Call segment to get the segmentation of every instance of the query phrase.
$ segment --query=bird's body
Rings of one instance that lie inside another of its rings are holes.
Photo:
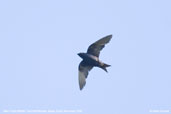
[[[87,65],[95,66],[99,66],[99,61],[98,57],[95,56],[90,54],[84,53],[80,53],[78,54],[83,60],[84,61],[85,61]]]
[[[105,46],[105,44],[109,42],[111,40],[112,36],[113,35],[109,35],[101,39],[90,45],[87,51],[87,53],[78,53],[78,54],[83,60],[80,62],[79,67],[79,80],[80,90],[82,90],[86,83],[86,79],[88,75],[88,73],[93,67],[97,67],[101,68],[107,72],[106,66],[107,67],[111,66],[109,65],[104,63],[99,60],[99,56],[100,52]]]

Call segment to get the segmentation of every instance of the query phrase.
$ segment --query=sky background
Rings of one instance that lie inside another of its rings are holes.
[[[20,109],[29,110],[33,109],[46,110],[50,109],[55,110],[82,110],[82,114],[148,114],[150,110],[169,110],[171,114],[171,93],[170,89],[171,85],[171,0],[81,0],[1,0],[0,3],[0,113],[4,110],[13,110]],[[86,51],[89,45],[101,38],[110,34],[114,35],[111,42],[103,49],[99,59],[113,66],[108,68],[108,73],[98,68],[94,68],[89,74],[86,85],[82,91],[79,90],[78,79],[78,65],[81,60],[77,53]]]

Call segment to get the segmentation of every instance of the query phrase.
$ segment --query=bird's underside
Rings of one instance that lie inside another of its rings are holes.
[[[107,67],[111,66],[100,61],[99,60],[100,51],[105,47],[105,43],[106,44],[111,40],[112,36],[113,35],[109,35],[107,36],[103,38],[102,38],[89,46],[87,52],[88,53],[81,53],[77,54],[83,59],[80,63],[79,66],[79,82],[80,90],[82,90],[86,83],[86,79],[88,76],[89,71],[94,67],[98,67],[101,68],[107,72],[106,66]]]

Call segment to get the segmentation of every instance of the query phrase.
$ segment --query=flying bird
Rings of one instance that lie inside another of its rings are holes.
[[[98,67],[102,69],[107,72],[108,72],[106,68],[106,67],[110,67],[111,65],[106,64],[99,60],[100,51],[105,47],[105,44],[109,43],[110,39],[111,41],[112,35],[107,35],[109,36],[106,36],[97,41],[89,46],[87,52],[88,53],[78,53],[79,56],[83,59],[80,63],[78,68],[79,72],[79,84],[80,90],[82,90],[86,83],[86,79],[88,76],[89,71],[94,67]]]

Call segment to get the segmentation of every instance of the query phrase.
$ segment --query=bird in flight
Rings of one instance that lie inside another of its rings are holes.
[[[109,43],[110,39],[111,41],[112,35],[107,35],[109,36],[106,36],[97,41],[89,46],[87,52],[88,53],[78,53],[79,56],[83,59],[80,63],[78,68],[79,72],[79,84],[80,90],[82,90],[86,83],[86,79],[88,76],[89,71],[94,67],[98,67],[102,69],[107,72],[107,71],[106,67],[110,67],[111,65],[106,64],[99,60],[100,51],[105,47],[105,44]]]

